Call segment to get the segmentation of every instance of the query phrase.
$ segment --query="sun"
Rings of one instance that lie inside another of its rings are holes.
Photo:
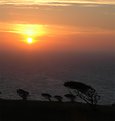
[[[28,39],[27,37],[27,42],[28,44],[32,44],[33,42],[33,38],[29,37]]]
[[[21,35],[22,39],[20,41],[24,42],[26,44],[32,44],[32,45],[36,43],[40,40],[40,38],[48,34],[48,31],[46,25],[32,24],[16,24],[14,28],[14,31],[19,34]]]

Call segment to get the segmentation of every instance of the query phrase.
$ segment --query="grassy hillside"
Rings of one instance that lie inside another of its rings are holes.
[[[40,121],[44,120],[55,121],[115,121],[115,117],[114,113],[115,111],[115,107],[109,106],[104,106],[98,105],[95,109],[90,106],[86,104],[80,103],[62,102],[54,102],[36,101],[31,101],[13,100],[1,100],[0,103],[0,119],[6,121],[22,121],[29,120],[33,121],[36,120]]]

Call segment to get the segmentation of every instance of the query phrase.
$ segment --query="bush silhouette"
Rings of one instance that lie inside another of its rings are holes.
[[[28,96],[29,96],[29,92],[26,91],[22,89],[17,89],[17,93],[23,100],[27,100]]]
[[[63,95],[71,101],[71,102],[75,102],[75,100],[76,96],[72,94],[65,94],[67,95]]]
[[[73,89],[77,96],[84,100],[85,102],[91,104],[92,105],[96,105],[98,102],[100,98],[100,97],[97,93],[95,89],[90,86],[80,82],[70,81],[69,82],[65,82],[64,85],[66,87],[70,89]]]
[[[55,95],[54,98],[58,100],[60,102],[62,102],[63,97],[58,95]]]
[[[51,97],[53,96],[49,95],[51,94],[45,93],[40,94],[45,98],[49,100],[47,101],[51,101]]]

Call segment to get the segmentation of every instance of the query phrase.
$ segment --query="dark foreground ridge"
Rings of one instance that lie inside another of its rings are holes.
[[[58,102],[50,101],[52,102],[42,101],[30,101],[24,100],[26,101],[20,100],[0,100],[0,120],[5,121],[36,121],[34,120],[41,121],[43,120],[48,121],[115,121],[115,117],[114,113],[115,111],[115,107],[110,105],[110,106],[99,105],[95,108],[91,107],[90,105],[76,102]]]

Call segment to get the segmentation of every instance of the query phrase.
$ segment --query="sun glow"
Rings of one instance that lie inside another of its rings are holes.
[[[35,39],[38,38],[47,34],[47,31],[45,25],[31,24],[16,24],[14,28],[15,28],[14,31],[19,34],[23,37],[23,40],[22,41],[27,44],[32,44],[40,40]]]
[[[44,26],[45,25],[31,24],[16,24],[15,30],[16,32],[24,35],[33,36],[44,36],[42,35],[46,34],[46,30]]]
[[[31,37],[27,38],[27,42],[28,44],[32,44],[33,42],[33,38],[29,38]]]

